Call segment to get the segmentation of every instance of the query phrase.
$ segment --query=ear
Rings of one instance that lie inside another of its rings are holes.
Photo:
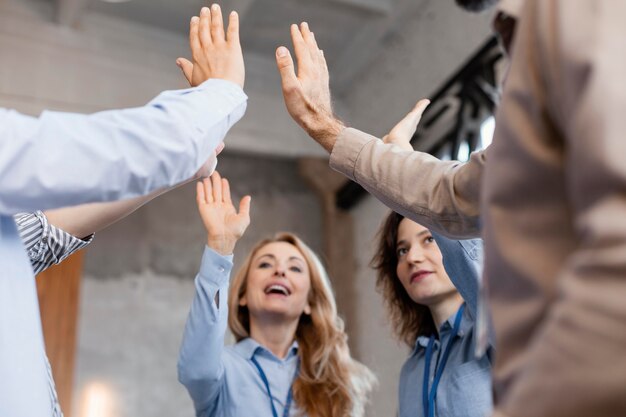
[[[311,315],[311,307],[309,303],[307,301],[307,304],[305,305],[303,313],[306,315]]]
[[[238,305],[242,307],[247,306],[247,296],[244,294],[239,300],[239,301]]]

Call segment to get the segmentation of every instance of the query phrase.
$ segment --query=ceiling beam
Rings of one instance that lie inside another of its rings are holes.
[[[426,0],[397,0],[392,4],[386,0],[379,3],[385,6],[385,12],[373,18],[368,23],[363,25],[359,33],[354,34],[352,41],[342,54],[340,59],[333,64],[334,77],[331,81],[334,90],[338,95],[345,96],[351,89],[355,79],[374,59],[380,51],[384,39],[392,29],[400,27],[406,24],[406,20],[422,7]],[[363,4],[374,2],[367,0],[335,0],[336,2],[349,3],[359,2]]]
[[[56,0],[56,9],[55,18],[56,22],[63,26],[72,27],[76,27],[79,23],[81,14],[82,14],[90,0]]]

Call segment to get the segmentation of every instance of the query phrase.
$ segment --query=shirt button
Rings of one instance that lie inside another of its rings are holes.
[[[218,268],[219,272],[224,272],[225,270],[225,268],[221,266]]]

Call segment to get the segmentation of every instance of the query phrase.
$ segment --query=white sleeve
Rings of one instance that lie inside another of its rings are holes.
[[[10,110],[0,109],[0,214],[14,214],[21,211],[42,210],[91,202],[110,201],[142,195],[156,189],[173,186],[193,176],[216,148],[228,131],[245,113],[247,97],[239,86],[228,81],[212,79],[196,88],[165,92],[143,107],[121,110],[106,111],[90,115],[50,112],[45,112],[38,118],[29,117]]]

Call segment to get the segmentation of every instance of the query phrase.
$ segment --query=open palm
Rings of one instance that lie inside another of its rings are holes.
[[[197,201],[198,209],[208,235],[207,244],[215,250],[224,254],[232,253],[236,242],[244,233],[250,222],[249,212],[251,198],[247,196],[243,197],[239,205],[238,213],[231,200],[229,182],[216,171],[210,176],[197,184]]]

